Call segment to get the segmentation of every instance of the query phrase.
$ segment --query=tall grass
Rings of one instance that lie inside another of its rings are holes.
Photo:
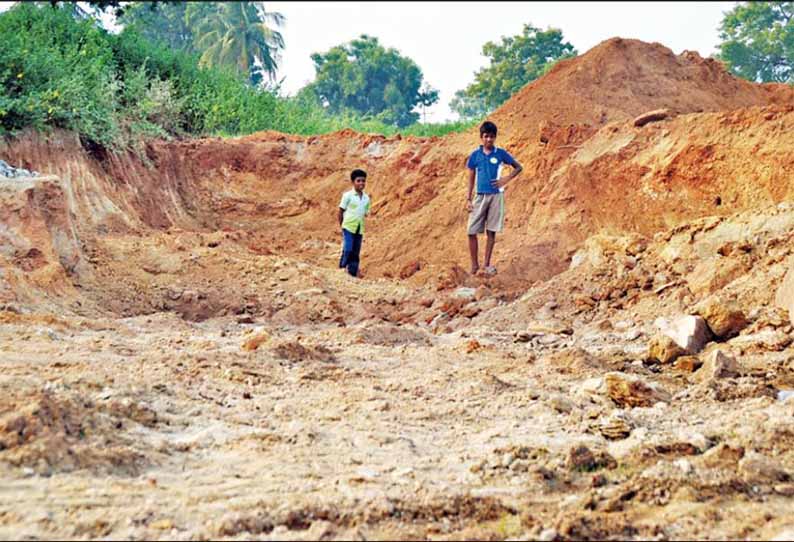
[[[83,141],[112,149],[140,149],[144,139],[213,135],[243,135],[264,129],[302,135],[322,134],[347,128],[362,132],[392,135],[438,136],[468,129],[474,122],[454,122],[435,124],[417,124],[401,129],[352,114],[329,116],[318,102],[304,96],[282,97],[277,91],[251,88],[243,77],[230,70],[198,68],[198,57],[150,42],[133,31],[125,30],[117,35],[110,34],[91,20],[76,20],[67,8],[53,8],[47,3],[20,3],[0,15],[0,134],[9,134],[28,127],[44,130],[59,126],[77,132]]]

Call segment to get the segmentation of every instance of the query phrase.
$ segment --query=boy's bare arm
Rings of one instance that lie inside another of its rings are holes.
[[[501,177],[501,178],[495,181],[495,185],[497,188],[501,188],[505,186],[509,182],[523,171],[523,167],[517,160],[513,166],[513,171],[509,175]]]
[[[344,210],[340,207],[338,210],[338,222],[340,227],[341,227],[343,222]]]
[[[472,202],[472,196],[474,188],[476,171],[472,169],[469,169],[468,196],[467,194],[466,207],[469,212],[473,209]]]

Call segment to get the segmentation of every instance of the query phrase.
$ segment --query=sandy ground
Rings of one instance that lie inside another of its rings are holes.
[[[633,40],[611,39],[549,72],[495,112],[501,140],[526,166],[525,180],[509,187],[507,229],[496,244],[494,278],[467,275],[463,160],[477,142],[476,132],[425,139],[363,135],[347,131],[309,138],[265,132],[237,138],[150,143],[146,155],[88,153],[73,133],[27,134],[0,141],[0,158],[45,175],[0,183],[0,539],[643,539],[794,539],[794,329],[794,229],[791,89],[783,85],[757,85],[731,77],[714,61]],[[352,279],[336,267],[340,238],[333,218],[350,169],[364,166],[370,172],[373,209],[363,247],[363,279]],[[635,116],[665,107],[652,123],[636,123]]]

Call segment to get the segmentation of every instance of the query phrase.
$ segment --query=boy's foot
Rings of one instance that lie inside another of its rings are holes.
[[[471,275],[477,275],[477,274],[479,271],[479,267],[473,267],[470,272]]]
[[[497,273],[497,269],[493,266],[488,266],[484,268],[484,274],[489,276],[493,276]]]

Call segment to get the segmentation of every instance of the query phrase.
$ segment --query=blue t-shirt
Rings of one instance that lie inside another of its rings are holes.
[[[476,194],[496,194],[503,190],[492,185],[491,181],[498,179],[500,177],[501,167],[503,163],[513,166],[517,164],[515,160],[506,150],[496,147],[488,155],[483,151],[483,147],[481,144],[479,148],[472,152],[467,163],[467,167],[476,171]]]

